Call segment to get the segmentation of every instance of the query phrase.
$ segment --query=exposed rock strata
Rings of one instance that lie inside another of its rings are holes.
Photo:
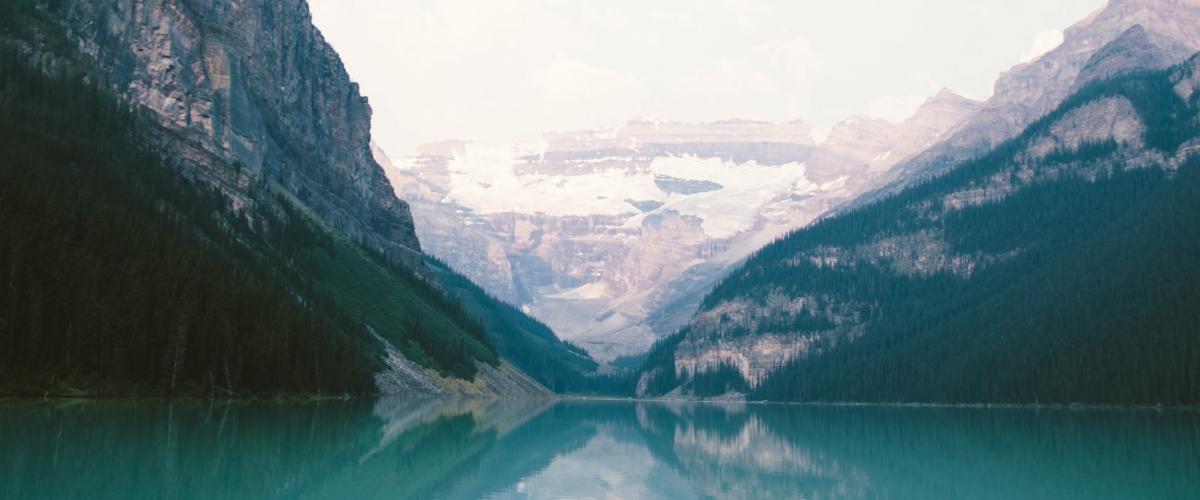
[[[170,156],[193,174],[219,186],[240,203],[250,203],[264,187],[276,186],[348,236],[416,266],[420,250],[407,205],[395,197],[369,149],[371,109],[355,83],[351,82],[338,56],[312,24],[305,0],[252,0],[236,2],[213,0],[150,0],[80,1],[66,2],[65,25],[69,38],[100,64],[117,90],[154,113],[166,131],[162,143]]]

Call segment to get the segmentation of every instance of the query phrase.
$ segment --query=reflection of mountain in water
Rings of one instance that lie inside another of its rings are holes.
[[[1200,489],[1200,419],[1195,414],[1145,411],[990,410],[582,401],[540,402],[381,399],[377,401],[340,401],[273,403],[179,401],[175,402],[0,403],[0,498],[211,498],[215,497],[360,498],[549,498],[560,497],[673,498],[796,498],[855,497],[926,498],[1184,498]]]
[[[780,498],[876,497],[905,498],[1181,498],[1200,490],[1200,419],[1193,413],[1052,410],[789,406],[785,405],[645,405],[637,407],[637,417],[646,433],[648,445],[668,463],[674,464],[702,497],[737,498],[762,498],[765,492]]]

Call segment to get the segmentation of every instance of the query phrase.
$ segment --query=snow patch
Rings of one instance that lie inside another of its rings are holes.
[[[830,189],[840,189],[845,179],[819,186],[806,178],[806,164],[795,162],[779,166],[765,166],[752,161],[739,164],[717,158],[700,158],[692,155],[657,157],[648,165],[634,170],[627,168],[619,161],[584,160],[573,164],[595,165],[589,172],[564,174],[526,173],[530,161],[521,148],[508,146],[494,147],[472,144],[447,164],[452,186],[442,202],[456,204],[481,214],[514,212],[555,216],[588,216],[597,215],[629,217],[624,227],[636,230],[646,217],[669,210],[701,220],[705,234],[715,239],[725,239],[755,227],[760,216],[759,209],[782,195],[803,195]],[[705,192],[682,192],[664,189],[662,178],[691,182],[711,187]],[[643,212],[629,203],[630,199],[645,203],[661,204],[657,208]]]

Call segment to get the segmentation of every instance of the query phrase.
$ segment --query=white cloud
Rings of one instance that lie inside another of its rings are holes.
[[[741,98],[754,95],[773,94],[779,90],[779,86],[773,78],[747,61],[733,61],[723,57],[712,67],[697,71],[683,77],[680,82],[678,91],[688,96],[699,99],[708,99]],[[697,105],[720,106],[721,102],[705,101],[696,101]]]
[[[823,62],[809,40],[802,37],[792,39],[767,42],[754,46],[751,51],[757,56],[763,59],[771,66],[786,73],[797,82],[802,82],[812,78],[823,67]]]
[[[928,98],[928,96],[912,94],[908,95],[892,96],[881,97],[873,101],[868,112],[869,116],[886,120],[893,122],[900,122],[912,116],[916,111]]]
[[[1064,39],[1064,34],[1062,30],[1046,30],[1040,32],[1036,35],[1028,52],[1022,54],[1021,62],[1031,62],[1061,45]]]
[[[762,22],[764,18],[770,15],[771,11],[771,7],[761,0],[719,0],[719,5],[731,12],[741,28],[749,30],[758,27]]]
[[[408,56],[427,64],[454,62],[469,54],[485,52],[493,47],[506,33],[519,28],[523,23],[528,22],[527,15],[533,11],[531,0],[507,0],[503,2],[479,2],[472,0],[434,0],[428,3],[402,2],[379,2],[376,14],[395,21],[399,24],[388,30],[393,36],[392,44]]]
[[[527,73],[527,79],[545,98],[560,102],[575,102],[579,101],[640,99],[645,90],[636,78],[615,70],[590,65],[559,53],[546,67]]]
[[[899,120],[918,103],[911,95],[931,96],[943,84],[965,92],[988,95],[996,73],[1007,69],[1018,55],[1032,57],[1057,43],[1057,37],[1040,35],[1036,50],[1030,50],[1031,35],[1044,28],[1066,26],[1099,7],[1104,0],[919,0],[832,2],[781,0],[608,0],[601,2],[550,0],[309,0],[314,21],[334,45],[374,107],[373,130],[376,141],[395,156],[403,156],[421,143],[453,138],[489,143],[506,143],[540,137],[543,132],[614,126],[633,118],[655,116],[665,120],[710,121],[736,117],[780,121],[803,119],[822,129],[872,108],[876,114]],[[869,106],[876,96],[892,96]]]

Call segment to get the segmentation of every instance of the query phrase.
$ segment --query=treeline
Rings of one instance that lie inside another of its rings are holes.
[[[965,402],[1195,404],[1200,398],[1200,272],[1193,259],[1199,249],[1200,164],[1192,161],[1173,178],[1155,171],[1129,172],[1094,184],[1078,181],[1030,188],[995,206],[987,206],[961,213],[946,224],[953,239],[979,246],[961,230],[976,229],[985,242],[1016,225],[1040,235],[1016,234],[1013,241],[1025,241],[1020,255],[981,270],[968,279],[905,278],[907,286],[889,288],[901,293],[843,295],[844,300],[877,305],[878,312],[861,339],[788,366],[766,380],[753,395],[765,399]],[[1037,224],[1020,224],[1020,215],[1035,211]],[[998,211],[1011,215],[1010,223],[996,217]],[[858,273],[843,269],[849,281]]]
[[[86,68],[64,55],[35,68],[24,50],[4,45],[0,54],[0,200],[0,392],[28,394],[124,394],[199,395],[334,394],[374,392],[373,372],[381,367],[382,348],[370,330],[397,346],[411,360],[449,376],[472,380],[480,363],[497,364],[500,357],[481,324],[425,278],[382,258],[328,228],[263,185],[252,188],[250,205],[234,211],[224,195],[181,176],[153,148],[160,138],[151,120],[109,93]]]
[[[247,218],[234,215],[222,196],[185,181],[138,145],[142,118],[98,87],[82,83],[83,73],[62,67],[49,76],[31,66],[22,53],[9,48],[0,51],[0,202],[0,372],[3,393],[64,394],[258,395],[296,393],[357,393],[373,391],[371,365],[362,348],[363,327],[320,297],[298,302],[285,278],[248,253],[236,239],[252,235]],[[284,229],[289,223],[264,212],[256,215],[266,224]]]
[[[1128,98],[1146,125],[1144,142],[1151,150],[1173,155],[1179,146],[1200,135],[1196,100],[1185,102],[1174,90],[1169,70],[1128,75],[1088,86],[1015,139],[943,175],[884,200],[817,223],[764,248],[714,288],[701,307],[710,308],[733,297],[763,304],[771,291],[822,298],[826,305],[854,311],[867,330],[855,342],[815,346],[815,355],[793,362],[763,382],[750,396],[757,399],[820,401],[877,401],[1159,404],[1200,404],[1200,267],[1194,258],[1200,251],[1200,160],[1192,158],[1175,173],[1152,167],[1130,168],[1118,161],[1130,152],[1115,143],[1088,144],[1038,160],[1035,170],[1067,172],[1022,188],[998,201],[943,212],[941,202],[948,194],[981,187],[1013,165],[1028,145],[1067,113],[1104,97]],[[969,275],[945,271],[905,273],[892,269],[888,259],[875,264],[852,256],[836,265],[819,265],[803,257],[835,248],[850,249],[892,237],[922,237],[947,245],[947,255],[979,259]],[[828,331],[831,326],[804,314],[765,322],[805,333]]]
[[[576,346],[560,340],[548,326],[530,317],[511,305],[493,297],[465,277],[454,271],[442,261],[429,257],[427,262],[448,294],[460,303],[475,319],[483,322],[488,337],[502,357],[545,386],[557,392],[564,392],[576,388],[597,369],[598,364]]]
[[[649,350],[639,371],[645,379],[643,386],[638,388],[641,392],[636,396],[662,396],[682,385],[683,381],[678,376],[675,369],[675,356],[678,346],[686,337],[690,330],[686,327],[675,333],[659,340]]]

